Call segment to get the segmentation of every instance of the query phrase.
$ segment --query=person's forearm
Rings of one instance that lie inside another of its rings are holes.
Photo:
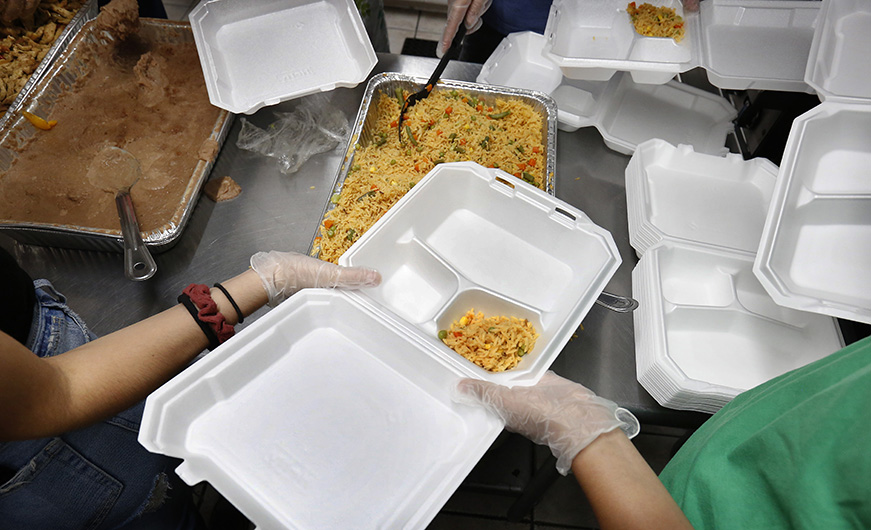
[[[572,471],[585,493],[603,530],[624,529],[692,529],[691,525],[656,475],[623,432],[616,430],[601,435],[575,457],[572,463]]]
[[[62,354],[44,360],[50,368],[46,383],[39,391],[43,393],[39,409],[33,411],[28,422],[20,422],[24,430],[14,433],[14,438],[28,438],[53,434],[84,426],[112,415],[138,402],[181,370],[209,345],[203,332],[185,308],[179,304],[156,315]],[[250,270],[222,283],[246,316],[266,304],[267,295],[256,272]],[[230,324],[237,323],[238,318],[235,310],[225,296],[214,287],[211,291],[219,310]]]

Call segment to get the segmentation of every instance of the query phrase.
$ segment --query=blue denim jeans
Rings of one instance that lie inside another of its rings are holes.
[[[55,437],[32,440],[0,443],[0,464],[12,477],[0,486],[0,527],[20,529],[161,529],[185,530],[204,527],[191,501],[190,491],[172,471],[180,461],[148,452],[136,439],[145,402],[141,403],[103,422]],[[37,300],[28,345],[35,354],[42,357],[60,354],[95,339],[79,316],[69,309],[63,296],[46,280],[35,280]]]

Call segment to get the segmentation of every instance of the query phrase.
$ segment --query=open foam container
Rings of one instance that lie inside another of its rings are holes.
[[[202,0],[189,15],[211,103],[230,112],[250,114],[263,107],[320,91],[327,91],[340,87],[354,87],[365,79],[378,61],[355,3],[351,0],[274,0],[251,2],[228,0]]]
[[[684,13],[681,0],[663,0],[649,3],[672,8],[685,19],[685,37],[678,43],[670,38],[647,37],[636,33],[626,11],[628,0],[554,0],[544,34],[546,38],[545,52],[570,79],[607,80],[617,71],[627,71],[637,83],[663,84],[678,74],[700,66],[706,70],[710,83],[721,88],[742,90],[750,89],[812,92],[803,78],[820,2],[780,0],[704,0],[698,13]]]
[[[479,408],[452,403],[449,390],[459,377],[472,377],[510,385],[534,385],[556,358],[621,262],[611,235],[577,209],[500,171],[465,162],[438,165],[367,231],[341,258],[343,264],[376,267],[384,277],[379,287],[357,291],[307,289],[297,293],[157,390],[147,399],[139,440],[146,448],[185,460],[176,471],[190,485],[206,479],[260,528],[423,528],[429,523],[504,427],[501,420]],[[437,338],[437,331],[470,309],[530,319],[540,333],[536,346],[513,370],[489,373],[454,353]]]
[[[572,132],[582,127],[595,126],[608,147],[623,154],[632,154],[640,143],[653,138],[661,138],[671,143],[692,145],[697,152],[720,155],[727,154],[726,137],[732,129],[732,121],[737,115],[736,109],[723,97],[674,80],[661,85],[641,84],[634,82],[630,75],[618,72],[607,81],[584,81],[565,78],[557,65],[542,54],[546,37],[532,32],[521,32],[508,35],[485,62],[477,78],[478,83],[510,86],[543,91],[551,95],[558,106],[558,126],[560,130]]]
[[[665,239],[694,243],[707,242],[728,249],[753,253],[757,249],[779,168],[765,158],[745,160],[739,155],[731,153],[722,158],[695,152],[689,145],[673,146],[660,138],[642,143],[626,168],[626,186],[630,243],[640,258],[648,248]]]
[[[871,4],[858,0],[824,0],[807,65],[806,78],[823,102],[794,120],[786,144],[778,178],[754,265],[754,271],[770,295],[783,306],[871,324],[871,172],[871,61],[867,52],[871,47]]]
[[[634,313],[637,379],[662,406],[713,413],[743,391],[840,349],[844,343],[835,319],[779,306],[766,292],[751,270],[778,172],[776,165],[764,159],[743,160],[738,154],[719,157],[694,152],[689,146],[673,146],[661,140],[651,140],[638,147],[625,171],[630,242],[641,258],[633,271],[633,296],[640,304]]]

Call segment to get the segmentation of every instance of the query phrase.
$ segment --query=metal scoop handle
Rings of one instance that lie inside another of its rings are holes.
[[[124,244],[124,254],[125,276],[129,279],[135,281],[143,281],[152,277],[157,269],[155,261],[141,238],[139,225],[136,216],[132,200],[128,190],[121,190],[116,193],[115,200],[121,226]]]
[[[633,298],[616,295],[603,291],[597,299],[596,303],[613,311],[621,313],[629,313],[633,311],[638,307],[639,303]]]

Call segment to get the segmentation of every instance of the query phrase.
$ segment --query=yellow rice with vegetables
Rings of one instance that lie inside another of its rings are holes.
[[[375,122],[370,125],[372,133],[368,145],[356,147],[351,168],[343,183],[341,192],[330,198],[335,207],[324,217],[312,251],[321,259],[335,263],[353,243],[424,176],[438,164],[447,162],[474,161],[486,167],[497,167],[542,189],[546,189],[546,150],[543,142],[544,118],[532,105],[515,99],[494,97],[486,101],[460,91],[437,86],[429,96],[409,109],[403,122],[403,135],[400,143],[397,127],[402,98],[408,97],[408,92],[377,95],[375,103]]]
[[[673,38],[677,43],[683,39],[685,31],[683,18],[677,14],[673,8],[654,6],[648,3],[644,3],[636,7],[636,2],[630,2],[627,6],[628,13],[637,33],[645,36]]]
[[[470,309],[463,317],[451,324],[450,329],[439,331],[439,337],[445,344],[464,357],[479,366],[491,372],[501,372],[515,367],[525,355],[532,351],[539,336],[531,322],[525,319],[501,316],[485,317],[482,312],[475,313],[474,309]]]

